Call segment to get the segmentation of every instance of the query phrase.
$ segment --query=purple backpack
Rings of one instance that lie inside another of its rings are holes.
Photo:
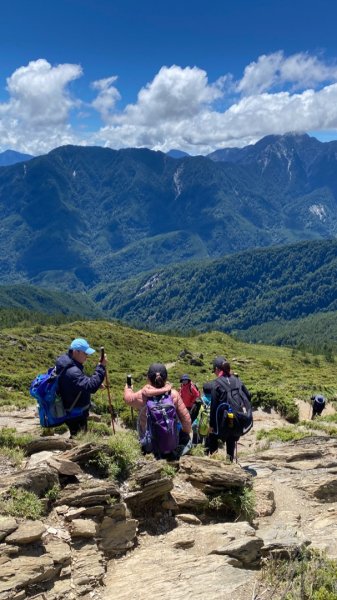
[[[161,396],[155,396],[147,398],[146,411],[146,431],[140,432],[140,442],[145,453],[153,452],[157,458],[170,453],[177,449],[179,436],[178,431],[178,419],[176,410],[171,393],[171,391]]]

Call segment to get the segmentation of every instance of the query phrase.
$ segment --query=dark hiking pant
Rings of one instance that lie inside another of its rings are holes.
[[[87,424],[88,418],[88,416],[84,416],[76,418],[75,418],[65,422],[70,432],[70,437],[75,437],[78,433],[83,432],[87,432],[88,428]]]
[[[226,452],[229,457],[231,462],[233,462],[234,458],[236,442],[240,439],[236,437],[231,437],[221,441],[224,441],[226,445]],[[218,435],[214,433],[210,433],[206,442],[206,446],[208,450],[209,454],[212,454],[218,450],[218,445],[219,439]]]

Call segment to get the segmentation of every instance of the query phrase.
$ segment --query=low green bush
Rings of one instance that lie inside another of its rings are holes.
[[[299,421],[299,410],[297,405],[291,397],[279,390],[275,391],[275,389],[269,388],[251,388],[252,399],[251,400],[253,408],[257,408],[260,407],[265,410],[269,410],[273,409],[280,413],[288,422],[295,423]]]
[[[225,516],[236,520],[240,518],[251,522],[255,515],[255,495],[252,489],[248,487],[244,487],[242,490],[232,490],[216,495],[210,496],[208,503],[208,509],[215,511],[222,516]]]
[[[264,563],[258,588],[255,590],[258,597],[266,591],[265,586],[268,585],[268,590],[272,593],[265,596],[267,599],[272,598],[276,600],[337,600],[337,561],[329,559],[323,554],[317,551],[307,549],[293,559],[281,560],[269,559]]]
[[[43,513],[43,505],[41,500],[33,493],[20,488],[11,488],[5,497],[0,499],[0,512],[3,514],[35,520],[40,518]]]
[[[18,434],[14,428],[5,427],[0,430],[0,447],[15,448],[22,448],[24,449],[26,445],[32,441],[33,436],[29,434]]]
[[[114,433],[113,432],[111,425],[104,422],[98,422],[89,420],[88,423],[88,430],[92,432],[100,434],[103,436],[110,436]]]
[[[311,435],[309,432],[300,432],[293,428],[289,427],[285,427],[283,428],[275,428],[268,430],[261,429],[256,435],[257,440],[261,440],[265,439],[269,441],[280,441],[285,442],[302,439]]]
[[[125,431],[117,433],[109,438],[107,443],[108,443],[109,450],[119,468],[118,477],[124,479],[128,477],[133,469],[137,461],[141,456],[141,450],[137,434],[133,431]]]
[[[22,449],[17,447],[12,448],[4,447],[4,446],[0,448],[0,455],[5,457],[9,460],[11,464],[17,467],[19,467],[22,463],[25,457],[25,455]]]

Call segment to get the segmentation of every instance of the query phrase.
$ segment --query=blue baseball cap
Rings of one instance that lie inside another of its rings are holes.
[[[81,338],[76,338],[71,342],[70,349],[84,352],[88,355],[95,353],[95,350],[90,347],[88,342],[85,339]]]

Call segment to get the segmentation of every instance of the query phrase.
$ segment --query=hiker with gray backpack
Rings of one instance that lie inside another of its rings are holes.
[[[131,382],[127,382],[124,391],[124,401],[130,406],[139,410],[139,414],[137,427],[141,446],[144,454],[152,452],[156,458],[177,458],[180,448],[188,448],[190,443],[191,421],[189,413],[183,402],[179,392],[173,388],[167,380],[167,371],[165,365],[158,363],[154,363],[149,366],[146,385],[138,391],[134,393]]]
[[[252,408],[250,402],[250,394],[240,378],[232,374],[230,369],[230,365],[224,356],[219,356],[214,359],[213,364],[213,368],[217,377],[212,384],[210,419],[210,432],[208,438],[208,449],[210,454],[214,453],[218,448],[218,444],[219,440],[225,442],[227,455],[230,461],[233,463],[236,445],[241,436],[248,432],[253,427],[253,417]]]

